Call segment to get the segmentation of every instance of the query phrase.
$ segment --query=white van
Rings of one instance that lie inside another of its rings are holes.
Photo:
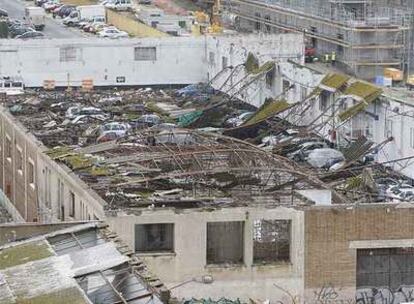
[[[40,7],[26,7],[25,12],[25,20],[33,27],[37,30],[43,30],[45,26],[45,17],[46,15],[44,9]]]
[[[107,8],[111,8],[117,10],[131,10],[133,7],[131,0],[117,0],[110,2],[105,4],[105,5]]]

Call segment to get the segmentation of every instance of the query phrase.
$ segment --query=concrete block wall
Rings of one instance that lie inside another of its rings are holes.
[[[47,149],[31,134],[4,108],[0,107],[0,119],[1,133],[0,140],[1,144],[0,159],[0,187],[11,202],[19,212],[25,221],[30,222],[36,221],[41,222],[53,222],[69,220],[91,220],[104,218],[104,207],[106,203],[67,167],[57,163],[44,153]],[[71,201],[71,192],[75,198],[75,215],[70,217]],[[63,184],[63,197],[60,203],[58,197],[59,183]],[[29,174],[28,166],[33,166],[33,183]],[[64,218],[60,217],[62,205],[66,213]],[[20,159],[21,158],[21,168],[19,168]],[[45,175],[49,171],[49,178]],[[7,150],[11,153],[9,157]]]
[[[183,37],[174,38],[165,37],[161,38],[121,39],[114,40],[110,39],[48,39],[21,41],[15,40],[3,40],[0,44],[0,75],[22,78],[27,87],[43,87],[44,80],[54,80],[57,86],[80,86],[85,79],[92,79],[95,86],[113,86],[180,85],[207,81],[207,70],[205,66],[205,38]],[[135,60],[135,47],[155,48],[156,55],[154,60]],[[64,52],[68,52],[72,55],[65,57]]]
[[[248,302],[249,297],[257,299],[274,299],[290,301],[288,295],[277,287],[281,287],[293,294],[302,296],[303,284],[304,215],[302,211],[281,207],[267,208],[263,206],[254,207],[239,207],[225,208],[207,211],[200,209],[171,210],[171,209],[149,211],[145,210],[137,214],[119,214],[106,219],[112,230],[121,235],[131,248],[135,248],[135,224],[174,223],[174,252],[138,254],[168,287],[172,287],[196,277],[199,282],[201,275],[211,275],[215,281],[211,284],[204,284],[197,282],[188,282],[181,287],[173,289],[173,294],[178,297],[201,297],[218,299],[222,297],[231,298],[240,298]],[[286,220],[291,220],[291,259],[290,263],[283,262],[265,265],[254,265],[253,260],[253,221],[262,219],[269,220],[273,219]],[[207,222],[226,222],[228,221],[242,221],[244,225],[244,261],[242,265],[235,266],[223,265],[207,265]]]

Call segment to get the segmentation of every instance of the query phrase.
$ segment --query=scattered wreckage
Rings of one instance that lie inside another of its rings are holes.
[[[364,200],[376,201],[405,200],[414,198],[414,193],[400,185],[406,182],[401,182],[385,189],[376,179],[392,174],[399,182],[405,179],[383,167],[376,167],[370,171],[372,183],[367,189],[364,167],[373,163],[366,156],[375,150],[373,143],[363,137],[343,147],[338,147],[311,130],[293,125],[279,115],[293,109],[286,101],[268,101],[258,109],[217,91],[205,84],[196,84],[178,90],[149,88],[116,90],[98,90],[93,92],[37,91],[27,91],[25,95],[8,97],[6,104],[10,112],[20,120],[49,149],[49,156],[72,169],[107,201],[114,209],[115,205],[134,206],[173,205],[177,203],[200,207],[215,204],[232,204],[245,201],[247,194],[252,201],[265,197],[281,204],[283,195],[291,195],[294,187],[305,188],[309,187],[330,188],[338,191],[337,202]]]

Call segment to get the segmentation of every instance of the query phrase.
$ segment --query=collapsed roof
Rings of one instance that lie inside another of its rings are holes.
[[[69,303],[81,304],[92,303],[108,304],[123,303],[131,303],[138,304],[151,303],[158,304],[162,303],[159,295],[166,290],[165,286],[147,270],[146,266],[118,239],[104,225],[97,223],[79,225],[22,241],[11,243],[0,247],[0,304],[6,304],[25,303],[40,304],[48,303],[52,304]]]
[[[300,168],[286,158],[267,152],[248,142],[227,136],[196,129],[183,129],[171,124],[171,113],[183,114],[192,112],[199,102],[203,108],[206,103],[193,97],[190,104],[187,99],[174,96],[174,91],[162,90],[141,89],[114,92],[108,91],[98,91],[92,94],[76,92],[71,95],[67,93],[57,93],[37,92],[28,96],[8,100],[9,111],[27,128],[50,149],[48,153],[51,158],[71,169],[106,201],[108,210],[141,208],[151,206],[186,208],[199,208],[219,206],[235,206],[251,204],[292,204],[292,195],[295,189],[320,188],[330,189],[327,185],[317,179],[311,171]],[[272,114],[279,111],[281,107],[277,104],[264,107],[246,123],[250,125],[266,120]],[[122,136],[109,137],[99,142],[100,134],[105,131],[104,125],[116,123],[125,127]],[[136,124],[143,115],[151,116],[157,113],[164,124],[147,128]],[[213,92],[209,95],[216,102],[227,107],[224,97]],[[340,196],[334,196],[337,202],[344,202]],[[286,102],[282,102],[281,109],[286,109]],[[213,111],[220,113],[221,108]]]

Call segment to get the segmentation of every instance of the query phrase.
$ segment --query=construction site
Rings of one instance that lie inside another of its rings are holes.
[[[292,32],[303,33],[307,39],[307,47],[310,52],[316,51],[321,61],[325,61],[325,56],[330,56],[334,53],[334,62],[345,72],[360,78],[371,80],[382,74],[384,67],[391,67],[401,69],[408,74],[412,64],[412,17],[412,9],[407,2],[404,8],[403,3],[391,3],[384,1],[373,1],[369,0],[361,1],[296,0],[292,1],[276,0],[253,1],[235,0],[225,2],[225,8],[228,13],[238,17],[233,17],[235,27],[240,30],[270,32]]]

